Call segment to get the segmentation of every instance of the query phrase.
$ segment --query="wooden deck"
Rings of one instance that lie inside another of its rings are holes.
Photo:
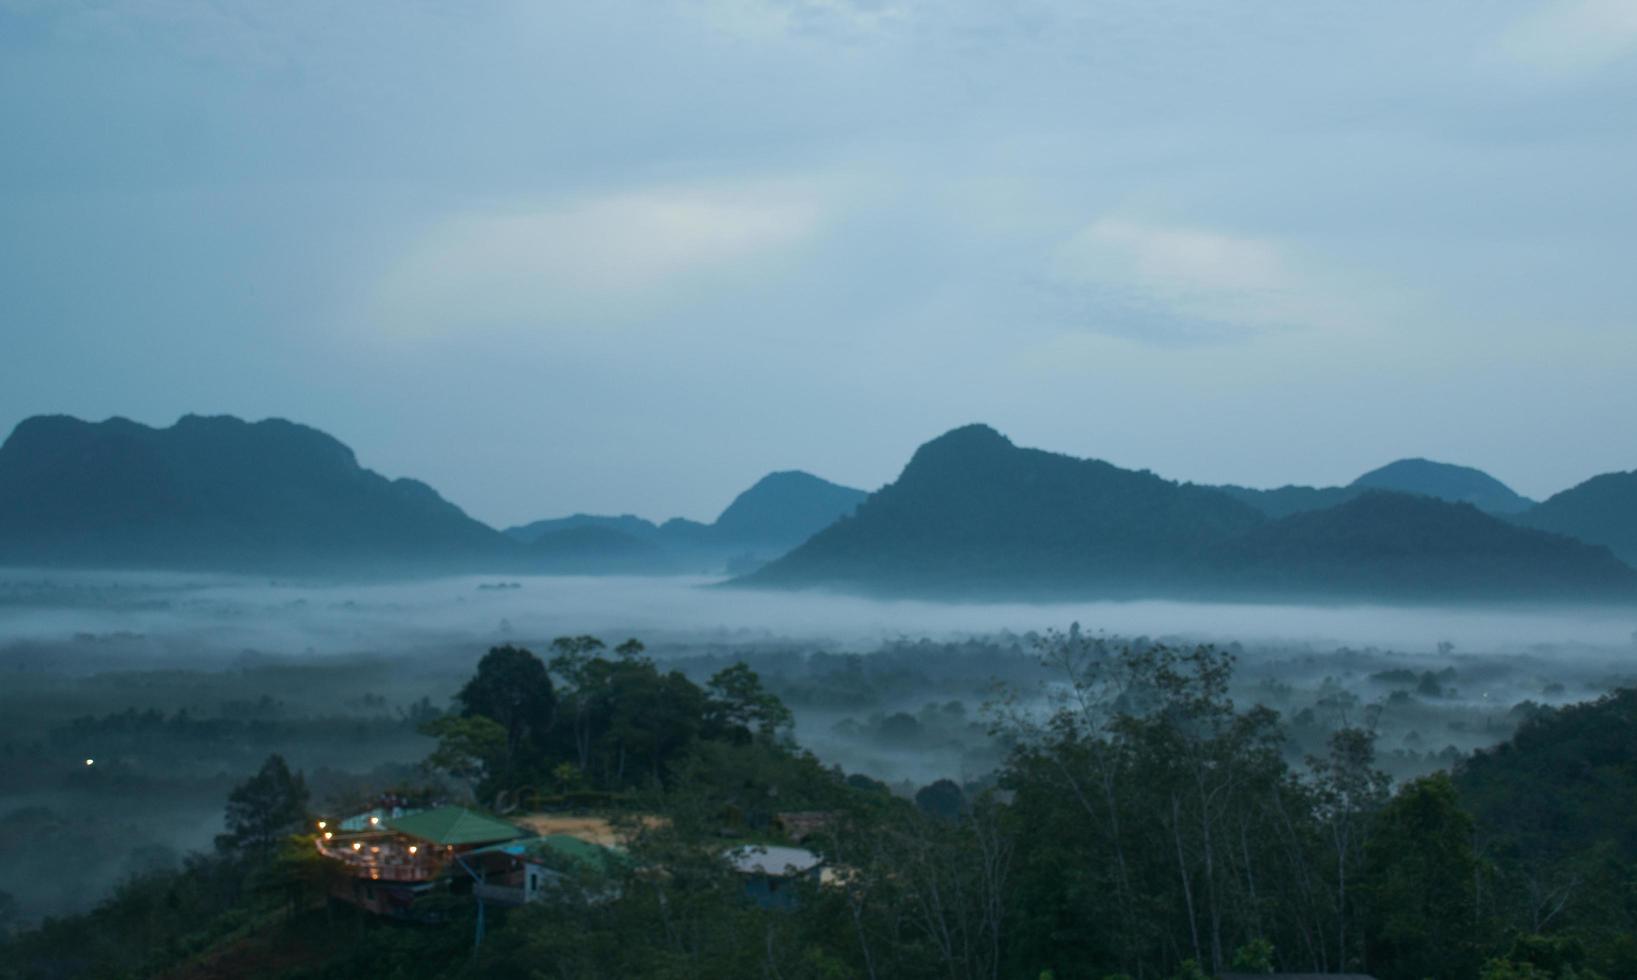
[[[343,864],[353,877],[372,880],[410,882],[429,881],[442,874],[449,863],[441,852],[427,852],[417,847],[416,854],[409,853],[405,844],[391,839],[348,841],[337,840],[317,842],[318,851],[324,856]]]

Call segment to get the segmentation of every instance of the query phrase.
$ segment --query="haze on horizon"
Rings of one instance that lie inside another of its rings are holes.
[[[1480,467],[1536,499],[1603,471],[1634,468],[1628,420],[1637,416],[1637,283],[1624,261],[1637,243],[1637,7],[1620,0],[1281,5],[853,0],[664,0],[591,5],[278,4],[0,0],[0,324],[0,429],[48,411],[168,425],[185,412],[287,417],[331,432],[375,470],[424,479],[477,517],[501,525],[575,511],[709,518],[761,474],[790,467],[870,490],[893,478],[918,443],[978,419],[1025,444],[1202,482],[1339,484],[1392,459],[1417,455]]]

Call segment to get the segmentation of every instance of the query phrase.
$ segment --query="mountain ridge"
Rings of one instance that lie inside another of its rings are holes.
[[[1000,596],[1046,592],[1108,597],[1164,595],[1236,598],[1276,593],[1332,597],[1430,598],[1573,597],[1637,599],[1637,574],[1602,547],[1514,526],[1467,503],[1363,487],[1335,505],[1272,518],[1227,490],[1165,480],[1151,473],[1016,446],[993,429],[979,425],[954,429],[918,447],[898,479],[871,496],[855,512],[756,573],[736,579],[736,585],[775,588],[829,587],[894,594]]]
[[[631,514],[617,516],[578,514],[506,528],[506,534],[520,541],[533,542],[542,535],[576,527],[601,527],[653,544],[668,567],[735,562],[742,565],[756,563],[788,550],[845,514],[868,496],[864,491],[836,484],[800,470],[785,470],[768,473],[735,497],[711,524],[675,517],[658,524]]]
[[[1570,535],[1589,542],[1605,546],[1629,563],[1637,563],[1637,470],[1599,474],[1554,495],[1517,517],[1517,523],[1541,530]]]
[[[361,465],[352,449],[324,431],[287,420],[189,414],[167,427],[150,427],[119,416],[94,423],[63,415],[26,418],[0,446],[0,564],[252,571],[675,573],[734,569],[737,584],[781,588],[827,585],[906,594],[1116,597],[1273,594],[1411,598],[1629,596],[1637,590],[1637,573],[1620,559],[1637,560],[1637,472],[1602,474],[1504,521],[1472,503],[1369,486],[1381,482],[1480,496],[1492,507],[1512,492],[1480,471],[1412,458],[1370,472],[1346,488],[1218,488],[1168,480],[1150,472],[1016,445],[992,427],[975,423],[950,430],[918,446],[896,480],[870,495],[793,469],[770,472],[734,498],[713,523],[575,514],[500,532],[469,516],[423,481],[384,476]]]
[[[1385,490],[1429,496],[1455,503],[1469,502],[1489,513],[1509,517],[1528,511],[1535,503],[1483,471],[1472,467],[1434,461],[1418,457],[1406,457],[1366,472],[1345,486],[1318,487],[1302,485],[1287,485],[1266,490],[1236,485],[1222,485],[1217,488],[1257,508],[1270,517],[1279,518],[1299,512],[1333,507],[1358,497],[1370,490]]]

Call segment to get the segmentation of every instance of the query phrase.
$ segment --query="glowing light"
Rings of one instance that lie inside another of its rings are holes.
[[[411,855],[417,853],[418,849],[416,845],[411,845],[408,847],[408,851]]]
[[[90,758],[85,758],[85,766],[89,767],[94,765],[94,759]]]
[[[325,831],[323,835],[325,840],[330,840],[333,836],[332,832]]]
[[[360,851],[362,846],[360,842],[354,842],[352,845],[352,849],[355,851]]]
[[[322,820],[317,822],[317,826],[320,830],[324,830],[327,826],[327,822]]]
[[[373,825],[379,824],[380,820],[379,816],[370,816],[370,823]]]

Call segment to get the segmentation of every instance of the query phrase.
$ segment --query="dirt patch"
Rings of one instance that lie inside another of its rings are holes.
[[[655,829],[666,825],[667,820],[653,815],[626,815],[616,818],[587,815],[582,816],[547,813],[537,813],[507,818],[513,823],[527,828],[540,836],[559,834],[569,836],[604,847],[624,847],[640,829]]]

